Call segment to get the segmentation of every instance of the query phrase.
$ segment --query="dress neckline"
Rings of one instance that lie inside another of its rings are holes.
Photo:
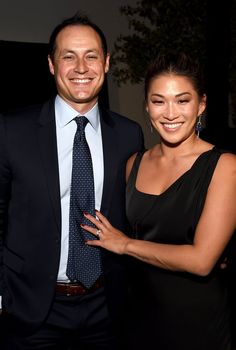
[[[202,158],[205,155],[215,150],[216,146],[213,146],[211,149],[204,152],[199,155],[189,169],[187,170],[181,175],[171,184],[162,192],[159,194],[152,194],[141,191],[137,189],[136,184],[138,173],[141,161],[143,156],[146,151],[144,151],[139,154],[140,156],[140,158],[137,171],[135,176],[134,183],[135,184],[134,187],[135,191],[140,194],[145,196],[156,197],[160,197],[166,194],[182,180],[198,163]]]

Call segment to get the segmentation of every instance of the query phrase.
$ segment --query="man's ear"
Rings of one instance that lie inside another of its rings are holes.
[[[110,53],[107,53],[107,55],[105,61],[105,72],[106,74],[109,70],[110,64]]]
[[[54,75],[55,70],[54,69],[54,65],[50,56],[49,54],[48,56],[48,60],[49,70],[52,75]]]

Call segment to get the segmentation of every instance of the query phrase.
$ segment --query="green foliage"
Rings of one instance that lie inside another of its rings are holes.
[[[165,52],[170,50],[183,51],[199,57],[200,61],[204,61],[206,53],[206,0],[198,1],[200,0],[139,0],[135,8],[128,5],[120,7],[121,14],[127,16],[130,31],[130,35],[120,35],[114,43],[114,49],[112,53],[112,74],[115,80],[119,84],[129,82],[133,84],[140,83],[143,79],[145,72],[147,66],[159,51]]]

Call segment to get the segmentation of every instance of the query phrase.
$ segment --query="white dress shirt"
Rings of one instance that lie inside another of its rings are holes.
[[[60,188],[61,210],[62,219],[61,224],[61,250],[60,263],[58,275],[58,281],[68,282],[69,281],[66,275],[66,271],[68,255],[69,237],[69,218],[70,196],[71,179],[72,169],[72,155],[74,136],[77,129],[77,124],[73,119],[80,114],[70,106],[61,98],[57,95],[55,102],[56,128],[59,171]],[[97,103],[90,111],[85,114],[83,114],[89,121],[85,129],[86,139],[90,149],[92,161],[94,177],[95,197],[95,209],[100,210],[102,195],[104,174],[103,153],[100,119],[98,105]]]

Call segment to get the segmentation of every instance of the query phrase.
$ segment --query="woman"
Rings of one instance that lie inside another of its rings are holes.
[[[135,343],[136,349],[185,350],[230,350],[229,317],[227,303],[227,292],[224,282],[223,273],[219,266],[223,254],[236,226],[236,157],[232,154],[222,152],[211,144],[199,138],[199,120],[206,107],[206,97],[202,84],[202,78],[197,65],[187,55],[181,55],[176,58],[160,56],[150,66],[146,74],[145,87],[146,108],[152,125],[160,135],[160,143],[140,154],[132,155],[127,164],[127,216],[133,228],[134,236],[130,238],[113,227],[100,212],[96,212],[98,220],[89,215],[85,214],[98,229],[83,226],[87,231],[99,236],[99,240],[91,240],[86,244],[102,247],[118,254],[124,254],[133,257],[132,284],[135,318],[134,316]]]

